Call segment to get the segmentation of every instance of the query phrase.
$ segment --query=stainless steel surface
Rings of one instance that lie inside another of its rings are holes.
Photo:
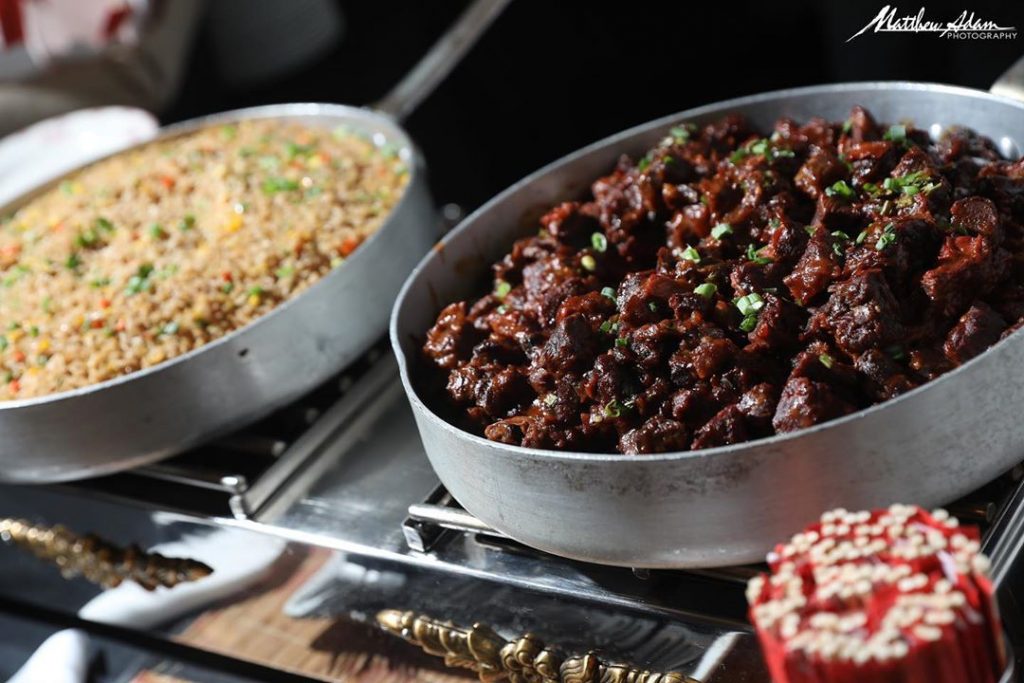
[[[369,393],[346,427],[329,440],[250,520],[186,513],[186,500],[170,510],[141,495],[130,504],[125,498],[112,499],[93,490],[102,480],[44,487],[0,486],[0,514],[67,520],[117,539],[148,545],[153,542],[137,528],[146,519],[158,530],[160,541],[168,534],[203,537],[215,532],[283,537],[297,553],[329,548],[347,568],[330,580],[335,610],[345,610],[349,600],[361,598],[343,582],[356,564],[375,575],[425,577],[414,582],[408,577],[409,594],[389,597],[383,607],[424,610],[445,605],[440,617],[469,621],[495,618],[495,625],[538,632],[580,651],[616,645],[622,660],[691,672],[705,670],[700,680],[765,682],[755,639],[743,621],[742,588],[734,582],[682,574],[641,580],[627,570],[584,565],[453,531],[428,554],[408,549],[401,527],[410,506],[425,499],[439,484],[425,455],[394,367],[383,360],[381,367],[392,373],[390,383]],[[14,589],[23,572],[7,570],[0,554],[0,568],[9,579],[0,595],[45,605],[44,578],[37,569],[32,591]],[[647,663],[645,652],[663,652],[672,664]],[[605,635],[594,614],[606,614],[616,630]],[[741,660],[749,673],[735,679]],[[77,610],[78,604],[61,602],[62,609]],[[360,394],[361,378],[348,395]],[[465,597],[448,604],[457,592]]]
[[[960,123],[990,136],[1005,154],[1016,157],[1024,138],[1024,104],[980,91],[942,85],[894,82],[819,86],[757,95],[696,108],[639,126],[582,149],[524,179],[478,210],[426,257],[406,283],[394,310],[390,332],[405,386],[428,456],[445,486],[471,514],[526,545],[577,560],[634,567],[702,567],[746,563],[760,559],[773,543],[792,534],[829,507],[871,508],[898,501],[929,506],[946,503],[998,476],[1021,458],[1019,421],[1012,407],[1024,400],[1024,382],[1006,381],[1007,373],[1024,365],[1024,337],[1019,333],[951,373],[897,399],[811,429],[729,447],[639,457],[556,452],[503,445],[460,431],[433,413],[418,396],[412,382],[420,340],[443,304],[472,295],[487,265],[502,255],[514,239],[536,228],[529,219],[556,202],[583,194],[590,180],[609,170],[621,153],[638,154],[664,136],[672,125],[685,120],[703,124],[730,111],[744,114],[761,128],[769,128],[778,117],[843,119],[853,105],[865,105],[882,121],[910,119],[926,130]]]
[[[406,76],[381,99],[373,105],[374,109],[401,121],[423,101],[451,71],[510,2],[510,0],[475,0],[444,35]]]
[[[290,599],[284,611],[299,618],[333,616],[368,618],[382,608],[427,611],[457,623],[490,622],[503,636],[528,631],[578,652],[599,648],[606,656],[646,668],[683,671],[706,683],[767,683],[755,638],[746,624],[743,585],[753,569],[746,567],[705,570],[632,572],[626,569],[582,564],[529,549],[483,530],[479,519],[461,531],[445,530],[426,552],[409,548],[401,526],[411,509],[426,521],[434,518],[434,507],[449,507],[423,451],[412,413],[387,357],[354,380],[342,399],[352,406],[340,423],[330,418],[341,409],[325,408],[321,419],[337,427],[249,520],[207,514],[192,505],[186,488],[171,506],[129,486],[117,500],[103,493],[100,480],[46,487],[0,486],[0,515],[73,522],[122,543],[135,542],[145,546],[173,539],[244,535],[246,546],[262,544],[266,535],[287,539],[289,556],[309,557],[333,550],[330,561]],[[81,585],[61,582],[58,572],[37,566],[17,553],[0,554],[0,572],[8,579],[0,587],[0,607],[25,604],[76,611],[82,602],[73,596]],[[1000,510],[993,530],[1008,527],[1002,521],[1019,517],[1024,483],[1009,474],[965,499],[961,507],[969,512],[987,501]],[[990,532],[985,539],[996,569],[1020,542]],[[238,632],[261,634],[247,617],[239,617]],[[184,477],[194,464],[180,458],[170,461]],[[138,473],[121,473],[111,478],[135,481]],[[443,519],[459,523],[467,521],[468,513]],[[181,634],[170,626],[151,635]],[[202,479],[191,493],[203,496]],[[1004,608],[1004,618],[1020,612]]]
[[[367,402],[384,392],[394,383],[395,365],[388,357],[376,363],[357,384],[323,414],[287,451],[287,455],[278,459],[253,485],[232,499],[232,507],[236,517],[247,517],[262,509],[274,495],[278,493],[290,478],[296,476],[325,447],[343,437],[340,432],[351,428],[352,419],[365,407]]]

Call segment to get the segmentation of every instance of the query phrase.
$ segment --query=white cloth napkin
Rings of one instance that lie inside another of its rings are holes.
[[[237,593],[257,582],[284,551],[286,544],[283,540],[255,533],[236,530],[217,530],[207,535],[191,535],[177,541],[155,546],[151,550],[168,557],[187,557],[203,562],[214,569],[213,574],[206,578],[169,589],[160,588],[149,593],[134,583],[127,583],[98,595],[80,609],[78,615],[85,620],[141,630],[151,629],[179,618],[203,606]],[[69,629],[57,633],[46,640],[8,683],[85,683],[88,667],[88,635],[79,630]]]

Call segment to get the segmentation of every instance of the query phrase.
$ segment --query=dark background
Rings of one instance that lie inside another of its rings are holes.
[[[704,103],[783,87],[856,80],[920,80],[986,88],[1024,52],[1024,35],[1009,41],[952,41],[933,34],[868,33],[849,43],[844,42],[879,12],[886,0],[763,2],[547,2],[515,0],[443,85],[405,123],[426,155],[437,202],[456,202],[469,210],[529,172],[585,144],[635,124]],[[383,95],[416,61],[467,3],[381,0],[339,0],[346,22],[345,36],[335,50],[298,73],[248,91],[231,91],[211,68],[209,39],[200,32],[180,98],[162,118],[167,122],[241,106],[286,101],[319,101],[366,104]],[[1017,1],[926,0],[926,18],[946,21],[966,10],[1004,26],[1024,27],[1024,3]],[[897,4],[899,16],[916,13],[920,4]]]

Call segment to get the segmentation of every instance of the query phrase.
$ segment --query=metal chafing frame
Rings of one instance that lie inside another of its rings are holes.
[[[422,451],[409,408],[402,399],[391,356],[385,355],[333,381],[340,391],[310,411],[317,416],[301,438],[258,456],[269,462],[270,479],[255,478],[237,489],[224,482],[244,478],[231,468],[196,470],[176,460],[141,473],[113,476],[126,482],[121,488],[104,486],[100,482],[36,489],[48,495],[74,495],[87,501],[102,500],[155,512],[158,519],[249,530],[281,537],[307,546],[333,549],[376,562],[483,580],[574,601],[679,621],[694,626],[688,635],[696,649],[710,654],[719,642],[744,651],[757,646],[743,615],[742,586],[756,567],[721,568],[699,571],[658,570],[649,572],[582,564],[532,551],[490,529],[457,506],[440,486]],[[986,544],[997,580],[1014,574],[1012,562],[1024,540],[1024,485],[1019,468],[1006,475],[996,498],[982,496],[951,507],[958,516],[974,522],[992,521]],[[217,493],[220,513],[189,509],[187,498],[179,495],[173,506],[134,491],[140,480],[149,479],[197,493]],[[235,436],[224,448],[239,454],[239,444],[273,444],[274,437]],[[651,587],[664,583],[686,587],[675,593],[662,594]],[[10,493],[34,500],[28,489],[12,488]]]

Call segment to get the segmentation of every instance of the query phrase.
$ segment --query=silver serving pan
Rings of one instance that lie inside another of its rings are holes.
[[[474,213],[423,260],[402,289],[392,317],[391,334],[402,377],[428,455],[440,479],[463,506],[486,523],[529,546],[574,559],[606,564],[650,568],[719,566],[763,560],[766,551],[831,507],[868,508],[903,502],[929,506],[947,503],[987,482],[1024,458],[1024,433],[1017,410],[1024,402],[1024,336],[1019,332],[962,367],[899,398],[814,428],[728,447],[644,456],[607,455],[530,449],[493,442],[458,429],[435,414],[418,395],[411,379],[419,361],[419,345],[443,304],[473,296],[487,265],[507,251],[513,240],[537,228],[530,220],[555,203],[584,193],[591,180],[609,171],[622,153],[639,155],[680,122],[707,123],[727,113],[742,113],[763,130],[785,115],[803,121],[815,115],[839,121],[857,104],[865,106],[881,121],[911,120],[924,129],[963,124],[993,138],[1005,154],[1016,157],[1024,138],[1024,105],[1019,100],[966,88],[910,82],[874,82],[816,86],[756,95],[700,107],[647,123],[593,144],[525,178]],[[1013,93],[1016,87],[1009,79],[996,84],[1003,93]]]
[[[282,104],[235,110],[167,127],[156,139],[171,138],[206,126],[252,119],[281,119],[332,130],[341,125],[400,151],[411,175],[404,194],[383,225],[340,266],[308,290],[245,327],[196,350],[140,372],[68,392],[24,400],[0,402],[0,481],[29,483],[58,481],[95,476],[159,460],[260,418],[309,391],[364,353],[385,332],[390,308],[404,279],[439,236],[439,221],[426,185],[424,161],[399,122],[441,81],[505,5],[507,0],[477,0],[406,77],[373,109],[333,104]],[[59,179],[1,208],[5,214],[58,183]]]

